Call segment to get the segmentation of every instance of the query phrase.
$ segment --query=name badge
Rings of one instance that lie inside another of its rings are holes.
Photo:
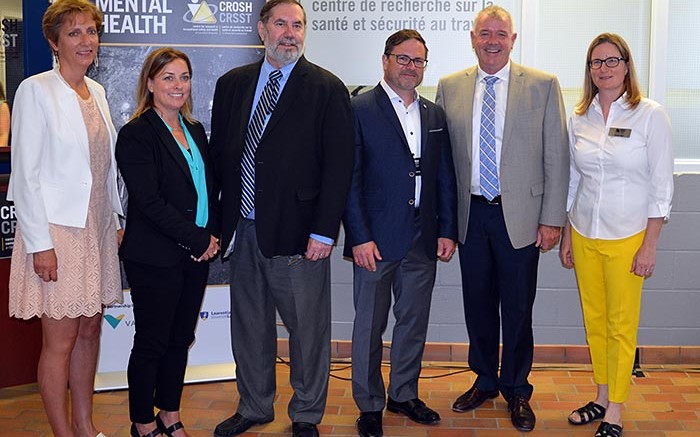
[[[629,138],[631,134],[632,130],[628,128],[621,128],[611,127],[609,131],[609,136],[614,137],[616,137]]]

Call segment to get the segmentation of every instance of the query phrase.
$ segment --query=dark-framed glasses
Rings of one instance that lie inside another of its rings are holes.
[[[412,58],[406,55],[400,54],[385,53],[386,56],[395,56],[396,62],[400,65],[404,65],[404,66],[408,65],[412,62],[416,68],[425,68],[429,60],[421,58]]]
[[[595,70],[596,69],[600,69],[604,63],[608,68],[613,68],[618,66],[621,61],[627,62],[627,59],[622,57],[609,57],[605,59],[592,59],[589,63],[590,68]]]

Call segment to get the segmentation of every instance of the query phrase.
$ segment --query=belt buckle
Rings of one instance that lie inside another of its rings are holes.
[[[490,200],[485,197],[484,198],[489,205],[492,205],[497,206],[501,204],[501,197],[500,195],[495,197],[491,200]]]

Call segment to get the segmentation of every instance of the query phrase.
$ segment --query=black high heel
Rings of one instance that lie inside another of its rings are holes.
[[[176,431],[185,428],[181,421],[179,421],[166,428],[166,427],[158,413],[155,418],[156,423],[160,432],[168,437],[172,437],[172,434]]]
[[[156,437],[160,435],[161,435],[161,431],[159,427],[148,433],[143,435],[140,435],[136,427],[135,423],[132,423],[130,430],[130,433],[131,437]]]

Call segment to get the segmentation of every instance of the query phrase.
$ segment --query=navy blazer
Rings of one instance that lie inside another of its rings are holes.
[[[352,99],[355,123],[355,164],[351,188],[343,220],[346,238],[344,255],[352,257],[352,246],[372,241],[376,243],[384,261],[396,261],[405,257],[411,247],[415,230],[415,164],[401,125],[390,100],[382,86],[378,85],[374,89]],[[433,260],[437,255],[437,241],[439,237],[457,240],[457,198],[455,176],[445,115],[442,109],[428,100],[421,97],[419,104],[421,123],[421,172],[422,184],[420,198],[421,227],[426,254]]]
[[[129,193],[127,217],[124,237],[119,254],[127,260],[160,267],[169,267],[190,256],[200,257],[210,245],[210,235],[218,235],[219,214],[216,190],[207,155],[207,139],[203,126],[198,122],[191,124],[185,121],[186,127],[197,145],[205,163],[209,206],[208,226],[204,229],[196,225],[197,193],[188,164],[178,144],[159,116],[152,108],[123,126],[119,132],[116,147],[117,163]]]

